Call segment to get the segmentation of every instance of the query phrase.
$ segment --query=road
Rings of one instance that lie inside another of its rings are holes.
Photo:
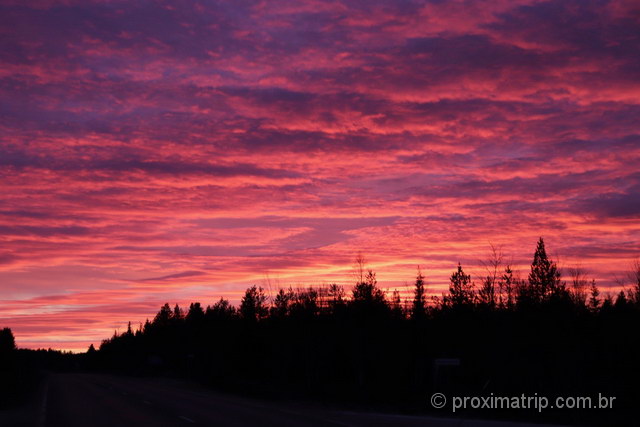
[[[160,379],[145,379],[83,374],[60,374],[50,376],[48,387],[44,425],[48,427],[77,427],[177,426],[204,425],[211,426],[256,426],[263,425],[286,426],[313,426],[330,425],[328,420],[317,419],[312,415],[307,414],[303,415],[293,411],[239,397],[222,395],[180,382]]]
[[[51,374],[45,384],[35,409],[29,409],[28,413],[34,415],[34,423],[16,417],[3,419],[0,412],[0,424],[4,427],[23,426],[52,427],[114,427],[215,426],[379,426],[486,427],[490,426],[513,427],[524,427],[528,424],[482,421],[341,411],[308,404],[263,401],[218,393],[186,382],[164,379],[147,379],[91,374]]]

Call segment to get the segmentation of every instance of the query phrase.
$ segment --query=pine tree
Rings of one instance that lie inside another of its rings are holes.
[[[184,315],[182,310],[177,303],[174,308],[173,314],[172,318],[176,321],[178,322],[184,319]]]
[[[622,289],[618,294],[615,300],[614,306],[616,310],[622,311],[626,310],[628,307],[629,302],[625,293]]]
[[[168,326],[173,316],[173,313],[168,303],[165,303],[160,310],[156,315],[153,321],[154,326],[164,327]]]
[[[546,300],[552,295],[556,294],[560,289],[560,275],[556,263],[548,259],[545,248],[545,245],[542,237],[540,237],[536,249],[531,267],[531,271],[529,275],[529,291],[532,302],[536,303]]]
[[[496,298],[495,293],[495,278],[489,275],[483,279],[481,287],[478,292],[478,298],[480,303],[485,306],[491,308],[495,307]]]
[[[205,313],[205,318],[211,321],[227,321],[235,317],[237,313],[236,308],[225,298],[221,297],[218,301],[211,306],[207,306]]]
[[[423,320],[426,316],[426,293],[424,279],[420,269],[418,267],[418,272],[415,283],[413,304],[412,302],[411,318],[415,320]]]
[[[355,285],[352,291],[352,302],[356,303],[373,304],[375,305],[386,304],[385,292],[377,287],[376,273],[369,269],[363,281]]]
[[[287,291],[280,289],[275,297],[273,302],[273,306],[271,309],[271,315],[275,317],[279,317],[281,318],[287,316],[289,313],[291,304],[295,296],[293,291],[290,287]]]
[[[195,324],[200,323],[204,318],[205,314],[203,308],[199,302],[195,302],[190,304],[189,310],[186,316],[186,320],[188,323]]]
[[[471,276],[464,273],[463,269],[459,262],[456,273],[455,271],[450,278],[449,296],[449,300],[452,306],[458,306],[473,305],[475,298],[475,293],[473,289],[473,284],[471,281]]]
[[[262,319],[267,315],[266,296],[262,287],[258,287],[254,285],[246,290],[241,302],[240,309],[240,313],[245,320],[252,321],[256,321]]]
[[[352,309],[355,316],[361,320],[367,319],[369,321],[376,319],[380,320],[386,317],[389,313],[390,306],[388,305],[385,292],[377,286],[376,274],[372,270],[368,270],[363,282],[357,283],[352,290],[352,298],[348,305]]]
[[[506,295],[506,300],[504,303],[508,309],[513,308],[514,304],[515,295],[516,287],[516,279],[514,278],[513,271],[510,265],[507,265],[502,276],[501,281],[501,287],[504,291]]]
[[[319,310],[318,299],[318,292],[310,286],[307,290],[299,290],[293,294],[293,299],[290,308],[290,312],[291,314],[299,317],[310,318],[318,314]]]

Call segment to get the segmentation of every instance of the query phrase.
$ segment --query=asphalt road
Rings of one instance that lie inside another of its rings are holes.
[[[278,402],[268,402],[217,393],[185,382],[162,379],[146,379],[88,374],[51,374],[40,394],[40,401],[32,412],[37,427],[84,427],[103,426],[107,427],[184,426],[394,426],[432,426],[436,427],[465,426],[483,426],[522,427],[526,424],[396,415],[340,411],[312,405]],[[9,427],[27,425],[22,423],[3,422],[0,416],[0,425]]]
[[[302,414],[234,396],[225,396],[199,389],[195,386],[167,380],[144,379],[82,374],[51,375],[49,381],[45,406],[44,425],[48,427],[78,427],[179,426],[203,425],[212,426],[256,426],[263,425],[286,426],[311,426],[332,425],[328,420],[316,419],[312,414]]]

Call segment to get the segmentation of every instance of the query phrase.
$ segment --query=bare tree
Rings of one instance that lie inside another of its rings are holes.
[[[600,297],[599,299],[600,292],[598,288],[594,279],[593,278],[590,287],[590,294],[588,307],[593,313],[597,312],[600,307]]]
[[[271,290],[281,289],[280,281],[277,277],[275,280],[272,280],[268,271],[264,273],[263,284],[263,289],[267,289],[267,301],[269,302],[269,306],[273,306],[274,302],[274,297]]]
[[[329,308],[334,312],[340,308],[345,306],[346,302],[345,290],[342,286],[335,284],[331,284],[328,289],[327,295]]]
[[[636,305],[640,305],[640,258],[636,258],[631,265],[631,270],[629,274],[629,278],[632,284],[632,289],[631,294],[632,292],[633,301]]]
[[[366,274],[367,273],[366,262],[364,255],[362,253],[358,253],[354,261],[353,274],[355,278],[357,284],[364,283]]]
[[[501,308],[503,305],[502,294],[503,296],[503,281],[499,279],[499,274],[503,260],[503,255],[501,246],[497,247],[490,242],[490,253],[488,261],[480,261],[486,271],[486,276],[482,280],[482,286],[479,291],[478,294],[480,302],[490,307],[496,306],[496,295],[498,304]],[[498,286],[497,295],[496,294],[496,285]]]
[[[588,282],[586,278],[586,271],[579,265],[581,264],[577,264],[573,267],[569,267],[568,269],[571,279],[571,288],[570,293],[571,297],[575,304],[581,306],[585,306],[587,298],[587,292]]]

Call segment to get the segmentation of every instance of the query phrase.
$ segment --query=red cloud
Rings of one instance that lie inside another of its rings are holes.
[[[0,324],[14,327],[20,346],[81,350],[133,322],[145,321],[163,302],[211,302],[223,295],[235,301],[246,286],[270,280],[283,286],[335,282],[349,284],[352,259],[360,251],[369,258],[383,286],[400,289],[414,277],[416,264],[425,267],[431,294],[439,295],[458,260],[478,276],[490,242],[501,245],[524,274],[540,234],[565,267],[582,260],[602,285],[614,287],[630,259],[637,256],[640,141],[637,126],[639,106],[637,9],[631,1],[609,1],[605,8],[586,2],[499,1],[395,2],[307,1],[265,6],[262,2],[220,3],[214,8],[187,4],[169,8],[147,3],[109,5],[102,2],[4,2],[0,9],[1,82],[0,201]]]

